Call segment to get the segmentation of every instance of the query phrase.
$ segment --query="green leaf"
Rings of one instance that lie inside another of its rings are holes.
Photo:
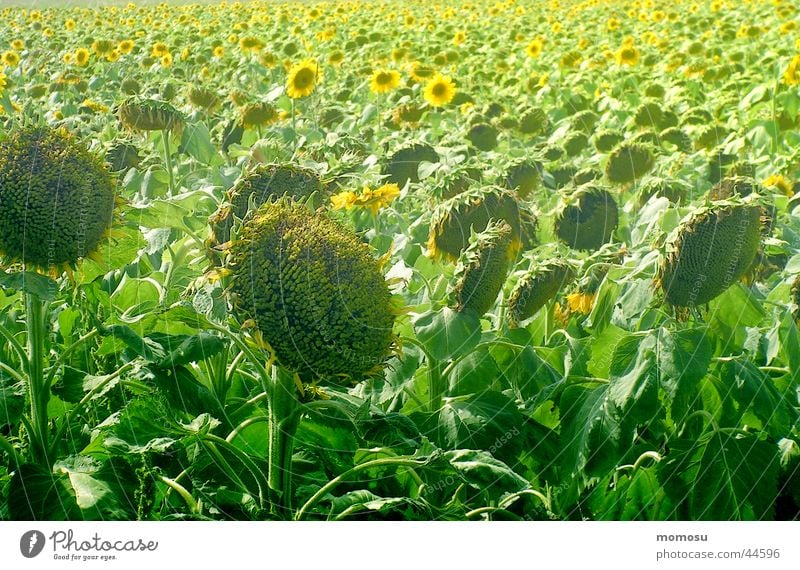
[[[218,354],[225,348],[226,342],[219,337],[213,334],[205,332],[201,332],[197,334],[184,339],[177,347],[170,351],[164,359],[158,365],[163,368],[168,368],[185,365],[194,362],[200,362]]]
[[[134,355],[139,356],[151,362],[161,362],[166,358],[166,354],[162,346],[151,339],[141,337],[132,329],[124,325],[112,325],[105,328],[102,332],[107,335],[111,335],[123,341],[128,348]]]
[[[521,428],[523,420],[514,402],[500,392],[486,391],[469,397],[449,398],[439,412],[439,439],[441,447],[449,449],[467,448],[472,449],[483,449],[500,458],[510,458],[522,447]]]
[[[645,423],[653,419],[661,409],[658,399],[658,379],[656,362],[657,336],[651,333],[637,333],[621,340],[614,351],[614,355],[610,368],[608,395],[609,399],[624,417],[626,424]]]
[[[509,466],[493,457],[485,451],[466,449],[448,451],[443,454],[450,464],[464,479],[473,488],[480,491],[490,491],[493,496],[504,492],[515,492],[530,487],[529,482],[512,470]]]
[[[721,377],[730,389],[730,393],[740,404],[740,414],[750,411],[761,421],[765,430],[775,438],[786,436],[798,416],[797,412],[783,395],[777,389],[771,378],[755,366],[752,362],[735,360],[723,363]]]
[[[576,385],[568,386],[562,394],[559,403],[561,418],[561,440],[564,447],[563,464],[567,473],[579,474],[585,470],[587,476],[604,474],[619,461],[623,454],[620,450],[622,434],[619,418],[608,394],[609,384],[602,384],[594,387]]]
[[[453,396],[466,395],[482,391],[491,388],[493,383],[500,375],[500,370],[491,355],[488,348],[484,347],[470,353],[460,361],[450,372],[448,379],[449,384],[448,395]]]
[[[55,474],[45,467],[35,464],[23,464],[15,472],[8,486],[8,511],[12,520],[40,521],[44,520],[49,521],[82,520],[82,514],[76,502],[74,493],[68,477],[64,474]]]
[[[465,354],[471,350],[478,344],[481,334],[480,318],[471,311],[459,312],[447,307],[437,311],[429,311],[421,315],[414,320],[414,328],[418,339],[434,359],[438,361],[444,361]]]
[[[690,520],[768,520],[774,517],[774,500],[777,494],[779,451],[777,445],[760,439],[756,435],[732,432],[711,431],[696,439],[678,439],[670,441],[668,457],[659,466],[659,478],[668,494],[675,500],[684,503]]]
[[[671,416],[676,421],[680,421],[689,413],[693,403],[698,397],[698,385],[707,372],[713,356],[713,348],[710,341],[708,329],[702,328],[693,328],[676,331],[660,330],[659,334],[658,361],[660,381],[667,396],[667,403],[671,403]]]
[[[589,495],[588,502],[595,520],[616,521],[660,521],[675,519],[675,504],[666,494],[658,479],[656,469],[652,467],[640,468],[632,472],[613,473],[600,480]]]
[[[37,273],[26,271],[7,272],[0,270],[0,287],[11,289],[38,296],[41,300],[52,301],[56,297],[58,290],[58,285],[53,279]]]
[[[525,346],[521,350],[500,344],[490,346],[490,352],[496,362],[498,370],[511,386],[517,398],[526,401],[537,396],[544,389],[558,382],[560,375],[530,346]],[[527,345],[530,339],[510,337],[511,342],[517,341]]]
[[[217,151],[211,139],[210,133],[207,127],[201,123],[187,124],[182,134],[181,145],[181,149],[201,163],[205,165],[211,165],[217,157]]]

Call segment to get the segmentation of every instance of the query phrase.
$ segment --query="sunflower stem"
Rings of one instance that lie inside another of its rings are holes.
[[[30,403],[31,448],[34,459],[44,465],[50,465],[49,450],[49,421],[47,409],[50,397],[50,388],[45,377],[44,372],[46,353],[45,343],[46,337],[46,302],[33,293],[25,293],[25,312],[27,335],[27,348],[29,364],[28,377],[28,384]]]
[[[162,138],[165,166],[168,172],[169,184],[168,190],[171,197],[174,193],[174,188],[175,184],[174,181],[173,166],[170,147],[169,129],[162,129]]]
[[[295,413],[299,405],[293,374],[273,365],[271,381],[268,386],[268,431],[269,435],[268,484],[273,495],[272,504],[274,514],[290,518],[292,493],[291,487],[293,440],[299,421],[299,414]]]

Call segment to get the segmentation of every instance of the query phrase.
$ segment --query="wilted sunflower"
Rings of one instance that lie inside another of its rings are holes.
[[[285,200],[262,205],[244,225],[241,234],[228,251],[231,278],[230,297],[233,306],[254,325],[281,365],[297,373],[303,380],[338,384],[355,382],[379,372],[390,355],[393,338],[392,330],[396,313],[386,281],[369,247],[353,233],[320,213],[312,213],[305,206]]]
[[[0,145],[0,252],[7,262],[20,262],[33,268],[48,270],[55,275],[72,267],[82,258],[91,257],[102,240],[106,238],[112,223],[116,201],[114,180],[101,158],[89,152],[86,147],[65,129],[53,129],[42,126],[24,126],[12,131]]]
[[[450,103],[455,96],[456,92],[455,86],[450,78],[439,74],[437,74],[427,82],[423,90],[423,94],[426,101],[433,107],[440,107]]]
[[[250,128],[270,125],[279,119],[279,115],[275,107],[268,103],[259,101],[243,105],[240,111],[239,120],[242,127],[246,128]]]
[[[400,84],[401,77],[399,72],[395,70],[376,70],[371,77],[370,86],[371,91],[377,94],[387,93],[397,88]]]
[[[296,64],[290,69],[287,80],[286,89],[286,93],[290,98],[295,99],[306,97],[310,95],[314,90],[316,85],[318,72],[318,64],[313,60],[308,59]]]
[[[133,96],[121,103],[117,111],[119,120],[127,129],[137,131],[167,130],[180,135],[185,125],[185,116],[169,103],[161,100]]]

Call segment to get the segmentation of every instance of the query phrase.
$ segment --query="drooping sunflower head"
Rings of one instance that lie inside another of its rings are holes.
[[[641,143],[623,142],[614,149],[609,156],[605,171],[609,181],[618,184],[627,184],[640,179],[651,170],[655,162],[652,152],[648,146]]]
[[[524,200],[530,197],[532,193],[541,183],[541,176],[539,170],[535,164],[530,161],[523,160],[511,165],[502,179],[502,185],[511,190],[515,191],[518,197]]]
[[[259,102],[247,103],[241,108],[239,114],[239,122],[243,128],[250,128],[269,125],[275,122],[279,119],[279,114],[276,108],[267,102],[257,101]]]
[[[112,223],[116,204],[115,181],[101,158],[89,152],[85,146],[66,130],[39,126],[22,126],[12,131],[0,144],[0,253],[6,262],[20,262],[33,268],[54,272],[75,265],[77,261],[92,254],[107,235]]]
[[[763,221],[762,216],[763,210],[754,196],[742,199],[738,198],[714,202],[691,213],[670,235],[667,242],[665,258],[660,268],[656,281],[663,291],[668,302],[673,306],[690,307],[707,303],[722,293],[745,274],[752,266],[761,242]]]
[[[518,324],[534,315],[548,302],[553,299],[564,286],[572,282],[575,278],[575,273],[569,264],[562,260],[553,259],[532,266],[520,277],[510,295],[508,301],[509,317],[512,324]]]
[[[320,213],[313,213],[305,206],[285,199],[263,205],[246,221],[238,238],[231,246],[228,258],[232,281],[229,290],[229,297],[235,310],[246,319],[252,321],[281,366],[296,372],[304,381],[343,384],[356,382],[379,371],[390,354],[394,338],[392,331],[396,313],[386,281],[369,247],[352,232]]]
[[[543,109],[536,107],[521,113],[518,130],[523,134],[535,136],[545,133],[549,128],[549,118]]]
[[[489,220],[485,230],[475,236],[472,242],[460,257],[455,273],[455,283],[450,292],[450,303],[459,312],[470,310],[481,316],[492,308],[506,279],[514,252],[512,245],[513,233],[511,226],[503,220]]]
[[[309,59],[301,62],[293,66],[289,71],[286,87],[286,93],[290,98],[295,99],[306,97],[310,95],[315,89],[318,78],[318,66],[315,61]]]
[[[185,126],[186,122],[184,115],[167,101],[137,96],[132,96],[118,106],[118,117],[121,123],[127,128],[134,131],[147,131],[160,130],[169,131],[176,135],[180,134]]]
[[[390,181],[397,184],[402,188],[408,182],[419,182],[418,167],[423,162],[438,163],[440,158],[437,152],[429,144],[421,143],[412,143],[397,150],[394,154],[389,157],[384,166],[383,173],[387,175]]]
[[[513,192],[497,187],[469,189],[439,204],[433,212],[427,246],[429,255],[435,258],[443,258],[456,261],[463,251],[469,244],[469,238],[472,232],[483,232],[491,219],[503,220],[511,227],[512,233],[511,249],[515,254],[523,244],[532,239],[535,226],[535,219],[521,210]]]
[[[689,195],[690,188],[682,181],[675,179],[649,178],[641,187],[637,196],[637,204],[642,208],[653,196],[666,198],[672,203],[679,203],[685,200]]]
[[[313,197],[313,207],[319,207],[325,199],[323,186],[318,175],[311,170],[288,164],[259,164],[244,173],[226,194],[226,199],[216,212],[211,217],[212,236],[208,245],[214,247],[227,242],[231,239],[231,232],[235,219],[244,220],[251,208],[258,208],[263,204],[285,196],[301,201]]]
[[[201,110],[210,111],[214,109],[220,104],[221,100],[218,94],[212,89],[196,85],[192,85],[188,90],[187,97],[191,104],[195,107]]]
[[[562,200],[555,219],[555,231],[558,238],[571,247],[581,250],[593,250],[597,249],[610,240],[612,235],[618,224],[618,208],[616,202],[611,194],[598,186],[586,185],[577,189]]]
[[[754,194],[763,194],[763,189],[756,181],[749,177],[739,176],[730,176],[722,180],[711,188],[708,193],[708,199],[715,201],[729,199],[735,196],[744,197]]]
[[[483,122],[479,122],[471,126],[468,131],[466,137],[473,146],[479,150],[487,152],[492,150],[498,145],[498,131],[493,125]]]

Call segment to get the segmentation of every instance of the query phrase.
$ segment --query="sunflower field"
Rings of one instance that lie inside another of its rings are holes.
[[[486,0],[161,3],[0,8],[0,520],[800,520],[800,6],[789,0]]]

